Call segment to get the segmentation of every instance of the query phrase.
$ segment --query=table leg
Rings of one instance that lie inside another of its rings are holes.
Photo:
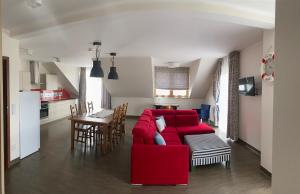
[[[74,150],[74,146],[75,132],[75,123],[72,119],[71,122],[71,150]]]
[[[108,127],[109,126],[105,125],[103,127],[103,139],[102,150],[103,154],[106,154],[107,153],[108,139]]]

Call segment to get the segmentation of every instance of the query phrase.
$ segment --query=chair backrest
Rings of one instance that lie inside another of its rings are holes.
[[[209,118],[210,109],[210,105],[205,104],[201,104],[201,108],[200,115],[201,119],[204,119],[202,120],[207,121]]]
[[[76,117],[74,116],[78,115],[77,105],[75,104],[74,106],[70,105],[71,117]]]
[[[88,110],[88,112],[93,112],[94,111],[93,102],[91,101],[92,102],[87,102]]]
[[[201,104],[201,109],[204,110],[210,110],[210,105],[205,104]]]
[[[124,104],[122,105],[120,105],[118,111],[118,122],[119,124],[122,123],[124,115],[124,111],[125,107]]]
[[[121,106],[123,106],[122,113],[122,122],[125,122],[127,111],[128,107],[128,103],[125,103]]]
[[[128,103],[125,103],[124,106],[125,106],[124,111],[125,116],[126,116],[128,108]]]
[[[113,129],[117,127],[119,119],[119,115],[120,107],[119,105],[118,107],[114,108],[113,117],[112,115],[113,118],[111,124],[111,126]]]

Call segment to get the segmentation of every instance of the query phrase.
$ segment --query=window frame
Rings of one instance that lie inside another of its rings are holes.
[[[165,90],[169,90],[170,94],[168,95],[159,95],[158,96],[157,91],[159,89],[155,88],[155,97],[171,98],[188,98],[188,96],[189,90],[183,90],[187,93],[183,96],[177,95],[172,94],[174,93],[174,90],[169,89],[165,89]]]

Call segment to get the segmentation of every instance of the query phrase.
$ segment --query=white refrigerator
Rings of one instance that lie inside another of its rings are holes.
[[[36,152],[40,149],[40,105],[41,107],[40,100],[40,92],[32,91],[22,91],[24,92],[20,92],[20,158],[23,159],[23,158],[32,154]]]

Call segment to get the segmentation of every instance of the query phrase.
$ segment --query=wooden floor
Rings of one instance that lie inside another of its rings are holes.
[[[24,159],[17,165],[9,170],[6,177],[6,190],[8,194],[69,194],[97,194],[101,193],[124,194],[130,193],[131,194],[139,193],[146,194],[150,193],[171,194],[187,193],[192,194],[270,194],[270,178],[259,169],[259,157],[240,144],[234,144],[232,147],[232,158],[231,169],[227,169],[221,164],[196,168],[190,175],[190,183],[186,186],[133,186],[129,184],[130,176],[130,158],[131,130],[136,120],[130,117],[127,122],[125,142],[112,152],[105,156],[98,154],[93,150],[89,151],[84,155],[79,146],[74,153],[70,153],[70,125],[68,120],[62,120],[42,126],[41,133],[41,148],[39,152]]]

